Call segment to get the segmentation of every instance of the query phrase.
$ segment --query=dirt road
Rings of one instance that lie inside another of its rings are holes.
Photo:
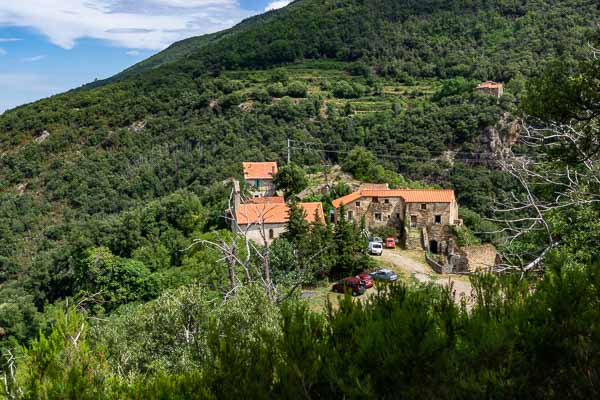
[[[423,252],[385,249],[381,257],[375,257],[378,261],[400,273],[408,278],[413,278],[420,282],[434,282],[438,284],[446,286],[451,284],[455,293],[456,298],[459,299],[463,296],[470,297],[472,288],[470,282],[467,277],[454,275],[441,275],[436,273],[425,261]]]

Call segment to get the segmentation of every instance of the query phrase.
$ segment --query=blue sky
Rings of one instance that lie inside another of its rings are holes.
[[[0,113],[7,109],[74,88],[98,78],[107,78],[152,55],[176,41],[186,38],[225,29],[245,18],[272,8],[279,8],[288,4],[288,0],[54,0],[0,0]]]

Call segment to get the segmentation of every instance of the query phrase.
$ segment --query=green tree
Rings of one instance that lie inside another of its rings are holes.
[[[342,276],[347,275],[356,270],[357,265],[356,254],[358,249],[357,248],[358,233],[354,224],[348,221],[346,217],[346,208],[342,204],[338,210],[338,215],[335,226],[333,236],[335,244],[336,262],[332,272],[333,276]]]
[[[359,180],[377,183],[382,183],[386,181],[385,176],[385,170],[374,157],[373,153],[361,147],[355,147],[347,156],[342,165],[343,170],[352,174]]]
[[[101,299],[102,307],[110,312],[120,305],[135,301],[146,301],[158,295],[158,285],[155,278],[141,262],[116,256],[112,254],[108,248],[102,247],[90,250],[86,258],[80,262],[76,274],[76,283],[82,295],[95,296]]]
[[[280,168],[273,179],[273,182],[277,190],[283,190],[286,198],[299,193],[307,187],[308,183],[306,174],[302,168],[296,164],[291,163]]]
[[[306,219],[306,211],[294,200],[289,204],[288,221],[286,225],[286,229],[282,237],[283,237],[293,244],[296,249],[300,248],[302,243],[306,240],[307,235],[309,231],[309,224]]]
[[[293,97],[298,98],[302,98],[306,97],[307,93],[307,85],[304,83],[300,81],[293,81],[288,84],[288,85],[286,89],[287,95]]]
[[[273,97],[278,97],[278,98],[282,97],[286,95],[286,90],[283,84],[279,82],[268,85],[267,88],[268,94]]]

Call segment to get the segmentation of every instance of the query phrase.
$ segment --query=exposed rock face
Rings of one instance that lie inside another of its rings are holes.
[[[143,120],[142,121],[138,121],[133,123],[130,127],[130,131],[131,129],[134,133],[138,133],[144,130],[147,124],[147,121]]]
[[[504,159],[509,155],[511,147],[518,141],[520,134],[521,126],[518,120],[509,113],[505,112],[494,126],[490,126],[485,128],[475,143],[475,158],[486,160],[495,161]]]
[[[16,191],[19,196],[20,194],[20,196],[24,194],[27,188],[27,183],[21,183],[16,187]]]
[[[40,135],[34,138],[35,142],[37,143],[41,143],[45,141],[50,135],[50,134],[48,131],[44,130]]]
[[[248,112],[252,111],[254,104],[254,102],[252,101],[247,101],[238,105],[238,108],[243,112]]]

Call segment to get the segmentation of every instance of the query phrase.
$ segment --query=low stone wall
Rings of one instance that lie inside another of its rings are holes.
[[[468,272],[481,272],[490,271],[492,267],[496,264],[497,252],[496,248],[491,244],[483,244],[485,245],[467,246],[463,247],[461,250],[468,262],[467,267]]]
[[[427,263],[431,266],[434,271],[440,274],[444,274],[452,272],[450,271],[449,271],[446,265],[442,265],[433,259],[429,254],[430,253],[426,253],[426,259]]]

